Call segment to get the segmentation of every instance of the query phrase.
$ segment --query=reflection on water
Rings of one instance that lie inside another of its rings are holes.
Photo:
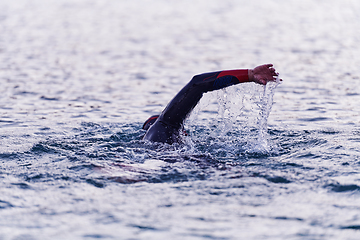
[[[270,0],[238,1],[233,0],[163,1],[33,0],[0,1],[0,176],[2,184],[0,190],[0,239],[112,239],[201,239],[357,239],[360,227],[359,182],[359,103],[360,54],[358,44],[360,40],[360,3],[354,0],[336,1],[307,0],[303,1]],[[227,89],[205,94],[186,123],[188,134],[184,144],[171,146],[141,142],[141,125],[149,116],[159,113],[173,96],[196,74],[224,69],[249,68],[264,63],[273,63],[284,81],[280,85],[274,84],[265,87],[251,83],[240,84]]]

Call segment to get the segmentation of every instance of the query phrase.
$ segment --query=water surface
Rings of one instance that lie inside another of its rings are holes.
[[[0,239],[358,239],[360,234],[360,3],[357,0],[335,1],[306,0],[307,1],[259,0],[247,1],[223,0],[200,1],[18,0],[0,3]],[[273,100],[264,94],[264,87],[249,82],[205,95],[184,126],[190,135],[184,139],[185,144],[172,146],[142,142],[142,123],[150,116],[161,112],[169,101],[195,74],[223,69],[251,68],[263,63],[273,63],[285,81],[276,87],[270,84],[265,94],[274,93]]]

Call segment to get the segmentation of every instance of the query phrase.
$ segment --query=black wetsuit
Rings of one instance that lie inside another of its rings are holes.
[[[203,93],[220,89],[236,84],[249,81],[247,68],[244,70],[232,70],[207,73],[194,76],[190,82],[174,97],[160,115],[151,117],[148,121],[146,121],[143,128],[148,130],[142,139],[157,142],[161,142],[171,144],[175,142],[180,142],[180,133],[182,130],[184,121],[195,107],[203,95]]]

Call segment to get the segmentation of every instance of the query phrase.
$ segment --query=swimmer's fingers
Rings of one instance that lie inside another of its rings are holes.
[[[277,76],[278,74],[274,68],[269,68],[270,72],[273,76]]]
[[[283,81],[283,80],[278,78],[279,74],[280,73],[276,72],[275,68],[271,67],[269,69],[272,76],[273,76],[271,80],[268,81],[274,81],[272,82],[279,81]]]

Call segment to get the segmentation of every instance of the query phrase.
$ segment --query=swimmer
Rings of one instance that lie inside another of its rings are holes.
[[[265,85],[270,81],[276,81],[278,74],[274,69],[272,64],[265,64],[252,69],[228,70],[201,74],[194,76],[190,82],[169,102],[167,106],[160,115],[155,115],[151,117],[144,123],[143,128],[146,132],[142,140],[172,144],[176,142],[181,142],[181,136],[183,132],[183,125],[185,120],[202,97],[204,93],[225,88],[237,84],[247,82],[254,82],[258,84]]]

